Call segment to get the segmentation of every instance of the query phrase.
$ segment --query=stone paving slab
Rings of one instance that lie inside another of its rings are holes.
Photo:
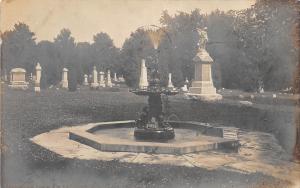
[[[200,167],[204,167],[207,169],[213,170],[225,165],[239,161],[236,158],[228,156],[225,154],[222,155],[224,156],[210,154],[209,152],[200,152],[196,154],[188,154],[184,155],[185,159],[187,160],[195,166]]]
[[[252,155],[245,155],[245,152],[237,153],[225,153],[214,151],[201,152],[181,155],[159,154],[136,153],[128,152],[106,152],[100,151],[88,146],[69,139],[69,132],[75,130],[85,130],[94,126],[96,124],[87,124],[79,126],[65,127],[47,132],[36,136],[30,139],[32,142],[45,148],[66,158],[74,158],[86,160],[101,160],[106,161],[117,160],[121,162],[137,163],[142,164],[161,164],[181,166],[203,168],[211,170],[214,169],[222,169],[246,173],[260,172],[283,180],[286,180],[297,183],[300,176],[300,164],[280,159],[272,150],[270,153],[247,149],[246,152]],[[261,155],[268,155],[268,158],[274,160],[264,160],[265,156]],[[245,151],[242,147],[241,151]]]
[[[189,167],[193,167],[195,166],[188,161],[182,156],[177,155],[159,154],[151,154],[139,153],[137,157],[131,162],[136,163],[144,164],[142,163],[153,164],[160,164],[171,165],[184,166]]]

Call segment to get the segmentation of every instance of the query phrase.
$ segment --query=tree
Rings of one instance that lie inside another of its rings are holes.
[[[140,69],[141,59],[146,59],[146,63],[149,64],[151,59],[154,59],[155,53],[153,46],[148,36],[144,30],[142,29],[138,29],[138,30],[131,34],[130,38],[126,39],[124,43],[120,54],[121,70],[123,73],[127,84],[132,87],[137,86],[138,81],[140,72]]]
[[[119,49],[117,49],[114,45],[112,40],[108,34],[102,32],[97,34],[94,37],[94,41],[91,46],[92,60],[92,64],[96,66],[100,70],[104,71],[107,69],[109,69],[114,72],[118,72],[119,70],[117,66],[118,65],[118,61]],[[90,72],[92,69],[92,67],[90,67]]]
[[[71,34],[70,30],[66,29],[62,29],[59,34],[54,40],[54,44],[58,51],[58,64],[61,71],[65,67],[69,70],[68,75],[69,86],[69,90],[72,91],[76,90],[77,86],[78,78],[81,75],[77,73],[80,72],[80,68],[78,60],[77,62],[77,57],[75,51],[75,47],[76,45],[74,39],[71,35]]]
[[[196,9],[189,14],[182,12],[180,12],[173,17],[169,15],[167,11],[164,11],[160,19],[161,24],[164,26],[168,34],[162,42],[160,49],[161,56],[160,57],[160,62],[165,65],[164,71],[169,71],[162,74],[165,75],[165,81],[168,72],[173,73],[173,81],[176,87],[177,86],[183,85],[185,78],[192,79],[194,68],[193,62],[192,60],[196,54],[197,50],[197,44],[199,40],[199,37],[196,29],[204,26],[204,22],[203,17],[198,9]]]
[[[48,87],[50,85],[57,85],[61,80],[61,70],[62,72],[59,56],[59,52],[58,50],[52,42],[46,41],[40,41],[37,45],[37,47],[36,52],[38,61],[41,64],[42,68],[41,87],[44,88]]]
[[[296,51],[293,45],[291,34],[292,27],[295,23],[296,12],[291,4],[282,2],[278,0],[274,1],[260,0],[250,9],[237,12],[236,13],[234,28],[237,35],[243,51],[247,59],[249,59],[253,68],[254,68],[253,73],[256,74],[256,84],[258,88],[261,82],[267,90],[276,90],[285,88],[291,86],[291,81],[293,77],[293,71],[296,65],[297,57]]]
[[[81,75],[78,79],[78,83],[82,83],[83,79],[83,75],[85,74],[89,75],[92,69],[93,65],[93,63],[91,45],[87,42],[80,42],[78,43],[77,43],[76,47],[77,61],[79,62],[80,68],[80,72],[77,74]]]
[[[29,26],[23,23],[19,23],[14,25],[14,29],[9,31],[4,32],[1,36],[2,40],[2,55],[3,53],[2,60],[2,67],[7,70],[11,70],[13,68],[17,67],[21,67],[26,69],[28,73],[33,72],[36,62],[36,58],[34,53],[35,51],[35,35],[34,33],[30,31]]]

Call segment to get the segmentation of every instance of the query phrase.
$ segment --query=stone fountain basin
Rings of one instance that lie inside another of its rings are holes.
[[[71,130],[69,133],[69,139],[73,140],[91,147],[100,151],[119,152],[151,153],[166,154],[182,154],[212,150],[230,150],[234,151],[238,148],[239,144],[238,140],[225,138],[225,132],[226,128],[222,127],[215,127],[205,123],[186,121],[171,121],[169,122],[175,130],[175,139],[163,142],[142,141],[134,139],[133,133],[136,121],[131,120],[127,121],[101,122],[90,128],[75,130]]]

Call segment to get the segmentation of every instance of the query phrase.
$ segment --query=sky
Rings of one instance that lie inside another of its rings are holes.
[[[0,21],[0,26],[1,32],[12,29],[15,23],[22,22],[28,24],[30,28],[36,35],[37,41],[46,40],[52,41],[58,34],[62,28],[67,28],[71,30],[73,36],[77,42],[91,42],[95,33],[104,32],[109,34],[117,47],[121,47],[126,38],[128,38],[133,31],[142,26],[154,24],[160,26],[159,19],[163,10],[167,10],[172,15],[179,11],[190,12],[196,8],[200,9],[202,13],[209,13],[216,9],[225,10],[237,10],[249,8],[255,3],[255,0],[4,0],[0,0],[1,4]]]

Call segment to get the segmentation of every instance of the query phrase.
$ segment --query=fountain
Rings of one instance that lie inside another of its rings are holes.
[[[160,86],[160,81],[158,72],[155,68],[152,72],[151,77],[148,88],[139,88],[130,91],[138,95],[148,96],[148,106],[144,107],[139,119],[136,122],[136,126],[134,131],[134,135],[136,139],[149,140],[166,140],[175,138],[174,130],[169,123],[165,121],[164,114],[162,110],[162,104],[161,95],[163,94],[168,96],[171,95],[175,95],[179,92],[175,89],[164,88]]]
[[[154,65],[150,70],[149,81],[147,77],[148,74],[146,69],[145,60],[142,60],[141,67],[141,76],[138,88],[129,91],[139,96],[148,96],[148,105],[143,108],[138,120],[130,120],[94,123],[80,126],[69,131],[69,139],[101,151],[118,152],[150,153],[167,154],[183,154],[203,151],[224,149],[229,150],[235,150],[239,147],[239,142],[237,138],[237,130],[218,126],[210,124],[191,121],[170,121],[165,115],[163,111],[162,96],[174,96],[180,92],[173,87],[163,87],[160,82],[160,76],[158,70],[158,58],[159,52],[157,49],[162,36],[166,33],[159,29],[147,29],[143,28],[150,38],[157,53],[154,59]],[[171,82],[171,75],[169,79]]]
[[[131,92],[137,95],[148,96],[148,106],[144,107],[139,119],[136,122],[136,126],[134,132],[134,137],[139,140],[166,140],[173,139],[175,136],[174,130],[171,125],[167,122],[165,120],[164,114],[162,110],[162,102],[161,95],[163,94],[167,96],[179,94],[176,89],[167,88],[160,86],[160,81],[159,74],[157,69],[158,59],[156,57],[156,66],[151,70],[151,74],[149,83],[149,87],[144,87],[131,90]],[[158,57],[158,53],[157,49],[160,41],[164,34],[164,32],[160,29],[152,30],[154,29],[147,29],[145,32],[147,33],[157,53],[157,57]],[[146,79],[142,77],[143,71],[141,69],[141,80]],[[145,66],[144,59],[141,66]]]

